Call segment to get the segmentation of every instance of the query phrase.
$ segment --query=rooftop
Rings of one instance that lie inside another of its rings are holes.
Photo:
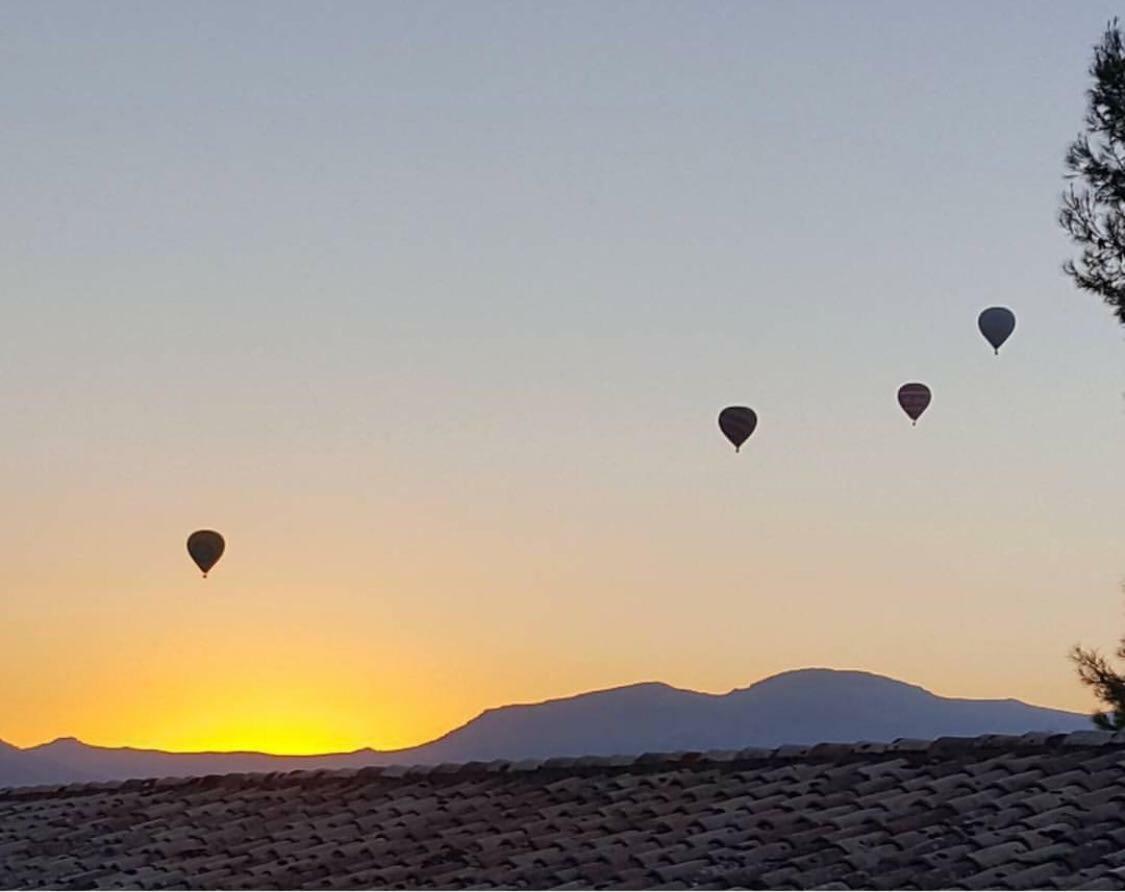
[[[0,888],[691,888],[1125,888],[1125,735],[1089,731],[1060,735],[1038,734],[696,753],[217,776],[0,790]]]

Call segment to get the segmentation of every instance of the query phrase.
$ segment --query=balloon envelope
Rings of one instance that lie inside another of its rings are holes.
[[[739,406],[725,408],[720,412],[718,421],[720,429],[730,442],[735,446],[736,452],[755,430],[757,423],[756,413],[750,408]]]
[[[998,354],[999,348],[1008,338],[1012,333],[1016,324],[1016,319],[1012,311],[1005,307],[990,307],[981,312],[978,318],[978,326],[982,334]]]
[[[205,577],[222,556],[225,548],[225,541],[219,533],[209,530],[200,530],[191,534],[187,541],[187,550],[192,559],[200,569]]]
[[[902,385],[898,392],[898,402],[906,414],[915,422],[927,408],[931,400],[931,390],[924,384],[914,382]]]

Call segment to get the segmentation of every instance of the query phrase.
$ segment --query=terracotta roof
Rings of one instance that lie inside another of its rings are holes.
[[[999,736],[683,754],[219,776],[0,790],[0,887],[107,888],[587,888],[592,887],[651,888],[1125,888],[1125,736],[1093,731],[1059,735]]]

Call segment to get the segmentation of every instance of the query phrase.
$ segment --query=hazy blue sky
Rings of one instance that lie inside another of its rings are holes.
[[[1008,696],[1081,709],[1089,703],[1064,658],[1073,642],[1109,646],[1125,623],[1121,606],[1125,343],[1109,312],[1060,274],[1070,248],[1054,222],[1066,145],[1080,129],[1091,47],[1119,5],[1106,3],[424,2],[382,3],[35,3],[0,5],[0,411],[4,420],[0,533],[2,738],[26,744],[69,732],[103,743],[303,749],[418,742],[491,705],[652,678],[717,691],[805,664],[870,669],[957,695]],[[229,554],[204,584],[187,561],[183,538],[201,525],[225,532]],[[992,303],[1012,306],[1020,326],[998,360],[975,331],[976,313]],[[715,413],[731,402],[755,407],[760,428],[737,457],[717,432]],[[926,380],[935,400],[915,430],[894,404],[898,385]]]

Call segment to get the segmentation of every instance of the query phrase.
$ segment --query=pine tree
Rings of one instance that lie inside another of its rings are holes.
[[[1063,197],[1058,221],[1081,249],[1080,257],[1065,262],[1064,269],[1079,288],[1098,295],[1115,310],[1118,320],[1125,326],[1125,48],[1118,23],[1115,19],[1108,24],[1102,41],[1094,47],[1094,60],[1089,70],[1095,84],[1087,93],[1088,103],[1084,130],[1067,150],[1066,163],[1072,183]]]
[[[1092,719],[1096,727],[1106,730],[1116,730],[1125,729],[1125,676],[1117,673],[1099,653],[1076,646],[1071,653],[1071,659],[1076,665],[1080,680],[1086,685],[1092,688],[1098,699],[1107,709],[1097,711],[1092,714]],[[1116,651],[1118,658],[1125,659],[1125,638]]]

